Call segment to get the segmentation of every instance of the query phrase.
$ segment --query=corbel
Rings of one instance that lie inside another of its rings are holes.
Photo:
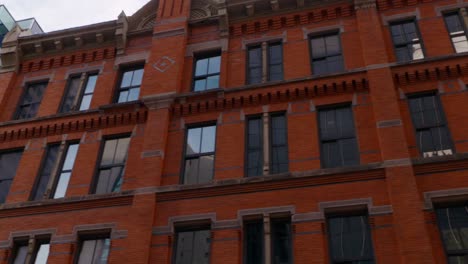
[[[253,4],[249,4],[245,5],[246,12],[248,16],[253,16],[255,13],[255,9]]]
[[[82,47],[83,45],[83,38],[81,36],[77,36],[74,38],[75,44],[77,47]]]
[[[34,43],[35,52],[39,54],[42,54],[43,52],[43,47],[41,42],[38,42]]]
[[[376,0],[354,0],[354,6],[355,10],[366,9],[377,8],[377,4]]]
[[[58,51],[64,50],[63,49],[63,44],[62,40],[56,40],[54,41],[55,47]]]
[[[221,0],[218,6],[219,24],[219,26],[221,33],[219,34],[223,37],[227,37],[229,34],[229,22],[227,9],[225,0]]]
[[[116,42],[117,54],[118,55],[124,54],[127,41],[128,24],[128,20],[126,14],[122,11],[117,20],[117,28],[115,34],[116,38]]]
[[[279,1],[277,0],[272,0],[270,1],[271,9],[274,11],[278,11],[279,9]]]
[[[96,39],[97,43],[103,43],[104,41],[104,37],[103,33],[96,33]]]

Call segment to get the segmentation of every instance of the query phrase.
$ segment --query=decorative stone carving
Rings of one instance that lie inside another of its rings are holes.
[[[128,20],[126,14],[122,11],[117,20],[117,23],[118,27],[115,33],[116,38],[116,42],[117,54],[119,55],[124,54],[127,41],[128,24]]]
[[[377,6],[376,0],[354,0],[355,11],[356,10],[365,9],[376,8]]]
[[[5,35],[2,45],[2,47],[0,50],[1,70],[4,71],[16,70],[18,66],[19,62],[20,52],[17,45],[18,38],[22,32],[21,27],[17,26]]]
[[[209,17],[218,15],[218,2],[214,0],[194,0],[192,3],[191,16],[191,20],[203,19]]]

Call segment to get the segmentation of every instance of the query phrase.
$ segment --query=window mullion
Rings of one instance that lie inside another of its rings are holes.
[[[73,102],[71,109],[74,110],[78,110],[79,108],[79,106],[78,105],[81,99],[83,90],[84,90],[85,82],[87,74],[83,72],[80,78],[80,82],[78,87],[79,87]]]
[[[267,42],[263,42],[261,46],[262,52],[262,83],[264,83],[268,81],[268,44]]]
[[[270,171],[270,156],[271,150],[269,145],[270,141],[270,130],[269,125],[270,127],[269,121],[269,117],[268,113],[263,113],[263,118],[262,116],[263,122],[263,154],[264,152],[263,159],[263,175],[268,175]]]
[[[272,243],[271,236],[271,220],[269,214],[264,214],[263,217],[264,240],[264,264],[271,264],[272,262],[272,257],[271,259],[272,254],[272,250],[271,241]]]
[[[468,28],[468,8],[464,7],[462,8],[460,8],[459,13],[461,17],[463,24],[464,22],[464,26],[465,32]]]
[[[64,155],[66,147],[66,143],[67,142],[63,141],[60,146],[59,149],[55,162],[54,166],[52,170],[48,184],[46,190],[44,194],[44,199],[47,199],[51,197],[52,191],[57,178],[60,173],[59,174],[60,169],[60,165]]]

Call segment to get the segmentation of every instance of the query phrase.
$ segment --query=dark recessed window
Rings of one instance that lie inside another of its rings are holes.
[[[313,74],[317,75],[335,73],[342,72],[344,69],[344,65],[339,33],[333,33],[319,36],[312,36],[310,39],[310,43],[312,58],[312,66]]]
[[[446,253],[448,257],[448,263],[468,263],[468,210],[467,206],[454,206],[456,207],[438,208],[436,211],[438,223]]]
[[[348,263],[351,264],[374,264],[373,249],[368,220],[366,216],[346,216],[344,217],[332,217],[327,219],[328,224],[329,240],[331,263],[336,264]]]
[[[327,168],[332,168],[346,166],[359,165],[359,150],[354,125],[354,120],[351,106],[342,106],[344,107],[328,108],[323,109],[318,112],[321,146],[321,153],[322,167]]]
[[[253,264],[264,263],[264,225],[262,219],[255,221],[249,221],[244,223],[244,264]]]
[[[32,245],[28,244],[28,239],[26,238],[22,240],[15,241],[15,246],[13,250],[13,259],[11,263],[16,264],[22,264],[26,263],[37,264],[47,264],[50,250],[50,238],[42,239],[38,239],[32,240]],[[30,255],[29,250],[30,246],[34,248],[34,250]]]
[[[264,150],[263,141],[263,121],[262,116],[258,116],[249,118],[247,122],[247,151],[246,172],[248,177],[255,176],[259,176],[263,175],[263,148]]]
[[[44,83],[29,84],[25,90],[15,116],[15,119],[24,119],[31,118],[35,117],[38,111],[46,88],[48,83],[44,81]]]
[[[8,152],[0,153],[0,204],[5,202],[12,182],[14,178],[22,155],[22,151],[15,151],[13,152]]]
[[[78,150],[79,144],[71,144],[66,147],[58,144],[48,145],[45,158],[42,163],[42,168],[37,181],[32,198],[35,200],[39,200],[51,198],[55,199],[65,197],[73,167]]]
[[[271,238],[272,260],[272,264],[292,264],[292,236],[291,223],[290,218],[271,219]]]
[[[196,56],[194,75],[193,82],[193,91],[202,91],[214,89],[219,88],[220,73],[221,63],[221,55],[218,51],[218,53],[211,54],[203,56]]]
[[[421,95],[409,96],[408,101],[414,127],[416,131],[416,140],[420,151],[424,157],[426,157],[450,155],[454,153],[452,142],[439,97],[435,94],[425,94]]]
[[[107,263],[110,249],[111,240],[108,238],[100,238],[98,239],[83,239],[80,244],[80,248],[78,257],[77,264],[103,264]]]
[[[211,234],[211,231],[208,229],[199,229],[195,230],[181,230],[176,233],[176,248],[174,254],[175,263],[178,264],[206,264],[210,263]]]
[[[122,137],[124,138],[111,139],[105,140],[104,146],[102,151],[98,173],[96,181],[95,193],[100,194],[116,192],[120,191],[122,186],[128,151],[130,141],[130,137]]]
[[[391,24],[390,27],[391,34],[395,50],[396,57],[398,62],[402,62],[414,60],[423,59],[424,55],[421,38],[415,21],[411,20],[412,21],[405,21]]]
[[[448,13],[444,15],[444,19],[454,48],[457,53],[467,52],[468,48],[467,31],[464,24],[463,18],[459,12],[451,12],[453,13]]]
[[[271,146],[271,156],[270,173],[274,174],[286,172],[288,171],[288,156],[287,135],[287,131],[286,116],[283,112],[282,114],[272,114],[270,118],[271,126],[270,124]]]
[[[269,43],[265,42],[258,45],[248,47],[248,66],[247,73],[248,77],[247,80],[248,84],[256,84],[269,81],[278,81],[283,80],[283,48],[281,42],[275,42]]]
[[[210,182],[213,178],[214,168],[215,148],[216,132],[216,128],[215,124],[210,126],[205,126],[201,127],[189,128],[187,132],[185,158],[185,166],[183,184],[194,184]]]
[[[72,111],[79,111],[88,110],[90,107],[91,101],[95,88],[98,76],[98,73],[92,74],[83,73],[82,75],[72,77],[69,79],[68,84],[66,95],[64,97],[60,112],[64,113]]]
[[[138,100],[140,92],[140,89],[142,82],[144,71],[143,67],[134,68],[125,70],[122,74],[122,78],[118,89],[117,98],[117,103],[128,102]]]

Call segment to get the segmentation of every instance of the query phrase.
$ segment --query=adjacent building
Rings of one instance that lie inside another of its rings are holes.
[[[126,263],[225,264],[352,263],[468,263],[468,111],[464,111],[468,102],[468,1],[456,0],[152,0],[131,16],[121,13],[116,20],[41,34],[24,34],[24,21],[8,29],[1,48],[0,99],[0,263]]]

